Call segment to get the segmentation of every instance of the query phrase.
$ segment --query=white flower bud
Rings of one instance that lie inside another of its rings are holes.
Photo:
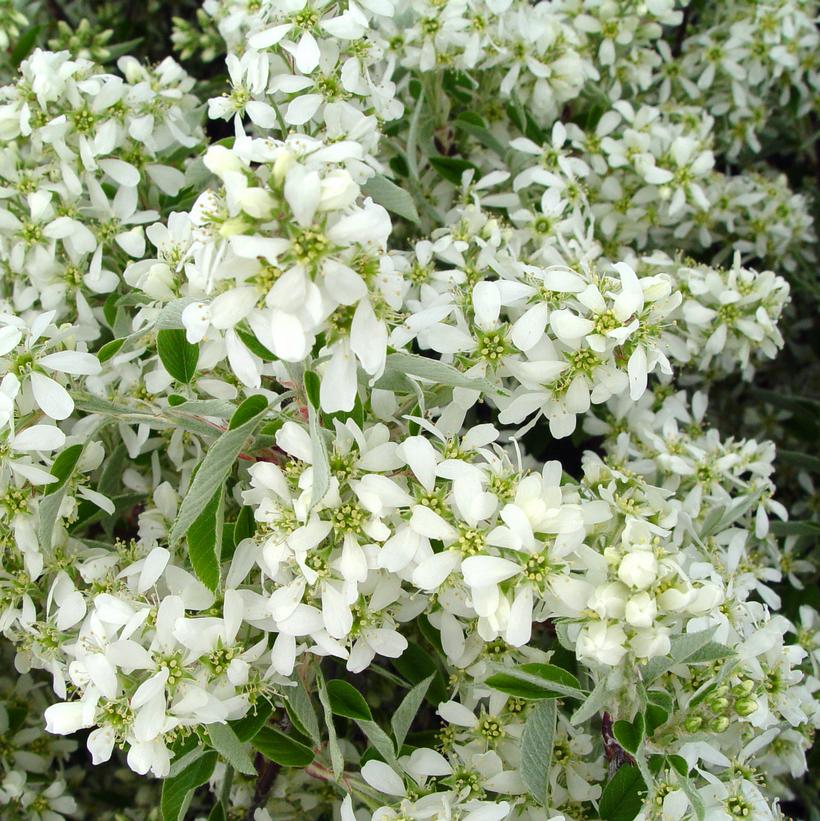
[[[657,578],[658,564],[653,553],[647,550],[636,550],[623,557],[618,570],[618,578],[631,588],[641,590],[648,588]]]
[[[654,623],[657,613],[657,606],[654,598],[645,592],[641,592],[632,597],[625,605],[625,619],[631,626],[642,628],[651,627]]]

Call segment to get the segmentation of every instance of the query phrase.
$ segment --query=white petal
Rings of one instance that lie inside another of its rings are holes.
[[[34,372],[31,376],[31,385],[34,398],[37,404],[46,415],[55,420],[60,421],[69,417],[74,409],[74,403],[67,391],[54,380],[40,373]]]

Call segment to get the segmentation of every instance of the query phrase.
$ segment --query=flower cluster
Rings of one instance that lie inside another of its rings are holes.
[[[0,630],[19,678],[0,690],[0,808],[12,817],[59,821],[97,810],[80,771],[81,745],[136,795],[99,818],[182,817],[364,821],[583,821],[780,821],[780,802],[797,798],[820,715],[820,614],[798,594],[816,571],[807,551],[816,524],[788,521],[773,442],[743,436],[719,405],[729,384],[749,382],[786,344],[794,287],[814,260],[809,198],[763,161],[778,129],[797,129],[817,93],[817,35],[806,3],[777,0],[696,9],[676,0],[411,0],[205,0],[194,19],[177,19],[173,39],[182,55],[223,74],[197,81],[170,58],[152,66],[123,55],[109,68],[108,34],[62,21],[54,35],[63,50],[32,49],[0,97]],[[813,456],[795,453],[803,487],[812,493]],[[0,25],[0,47],[26,23],[16,12]]]

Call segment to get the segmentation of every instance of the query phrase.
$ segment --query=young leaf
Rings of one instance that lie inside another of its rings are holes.
[[[372,714],[363,696],[349,683],[340,679],[335,679],[327,682],[327,690],[330,706],[333,714],[353,719],[359,721],[372,721]]]
[[[553,700],[547,700],[534,706],[526,719],[521,742],[521,776],[529,792],[536,801],[543,806],[549,806],[549,777],[557,718],[557,703]]]
[[[220,557],[224,519],[224,488],[219,488],[203,510],[191,525],[186,535],[190,560],[196,576],[213,592],[219,587],[221,563]]]
[[[298,741],[271,727],[263,727],[251,741],[252,746],[268,760],[285,767],[304,767],[311,763],[314,757],[314,753],[310,748]]]
[[[391,718],[391,725],[397,748],[400,751],[408,732],[434,678],[434,674],[431,674],[408,692]]]
[[[249,752],[232,728],[227,724],[210,724],[207,729],[209,738],[212,746],[229,765],[233,766],[235,770],[246,775],[256,776],[256,770]]]
[[[199,346],[187,342],[186,333],[183,329],[170,329],[157,331],[157,351],[164,367],[168,373],[178,381],[186,384],[191,382],[195,374],[199,356]]]

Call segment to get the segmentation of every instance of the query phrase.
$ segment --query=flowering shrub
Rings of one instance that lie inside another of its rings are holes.
[[[5,819],[459,821],[723,821],[817,817],[804,776],[820,712],[820,616],[815,608],[816,472],[817,401],[801,395],[818,370],[802,340],[817,295],[810,177],[812,119],[820,88],[814,8],[804,0],[539,0],[209,0],[174,4],[172,43],[160,41],[170,8],[151,2],[130,22],[139,39],[113,44],[129,26],[128,10],[1,0],[0,14],[0,404],[0,628],[5,671],[0,683],[0,814]],[[775,459],[786,461],[784,492],[775,487]],[[788,363],[771,365],[789,339]]]

